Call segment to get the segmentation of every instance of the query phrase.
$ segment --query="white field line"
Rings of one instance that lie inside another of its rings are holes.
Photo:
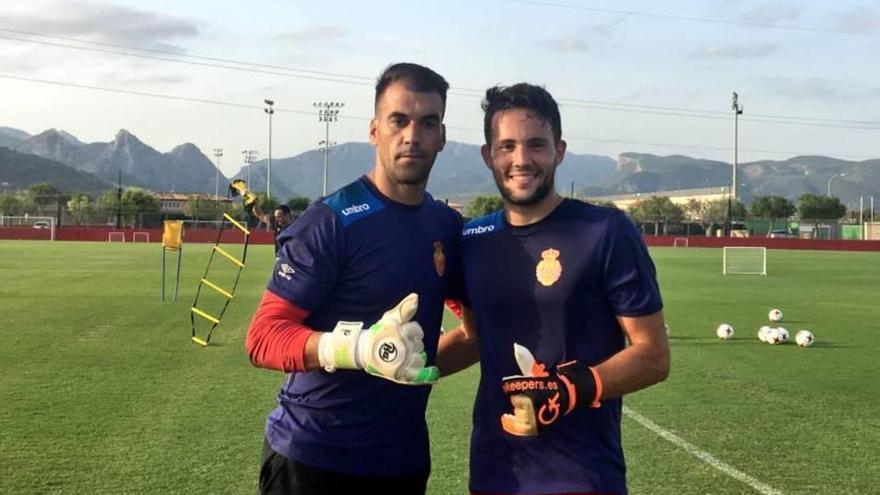
[[[738,470],[732,466],[716,458],[709,453],[702,450],[675,434],[629,408],[624,406],[623,413],[649,430],[692,455],[729,476],[749,486],[756,491],[764,495],[782,495],[782,492]]]

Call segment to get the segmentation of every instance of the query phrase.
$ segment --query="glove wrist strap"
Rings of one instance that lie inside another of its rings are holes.
[[[332,332],[326,332],[319,338],[318,354],[320,364],[326,371],[331,373],[339,369],[362,369],[363,366],[358,363],[357,354],[357,345],[363,326],[363,322],[349,322],[339,321]]]
[[[597,408],[601,406],[599,399],[601,398],[603,386],[601,378],[597,370],[577,361],[573,361],[559,366],[557,370],[560,376],[564,381],[566,386],[575,389],[574,400],[570,400],[570,406],[568,412],[579,406],[584,406],[592,408]]]

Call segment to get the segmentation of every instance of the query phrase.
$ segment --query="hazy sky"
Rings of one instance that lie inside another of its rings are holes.
[[[629,0],[607,1],[548,0],[424,1],[341,1],[31,0],[0,0],[0,125],[36,133],[51,127],[64,129],[86,142],[111,140],[119,128],[126,128],[162,152],[191,141],[208,154],[218,145],[225,150],[221,168],[228,174],[241,166],[241,149],[252,148],[267,156],[268,121],[261,108],[264,97],[276,100],[272,156],[285,157],[316,147],[325,132],[311,103],[326,100],[346,102],[338,122],[331,125],[331,141],[366,141],[368,119],[372,115],[373,79],[391,61],[412,61],[428,65],[444,75],[453,87],[447,109],[448,139],[481,144],[480,94],[490,85],[528,81],[545,85],[562,104],[563,134],[573,152],[609,155],[631,150],[662,155],[678,154],[733,161],[732,91],[738,91],[744,111],[740,121],[740,160],[784,159],[797,154],[822,154],[850,159],[880,158],[880,6],[875,1]]]

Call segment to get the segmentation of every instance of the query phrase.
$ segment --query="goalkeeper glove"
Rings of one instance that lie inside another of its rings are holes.
[[[439,369],[435,366],[426,367],[426,355],[423,342],[424,333],[418,322],[411,321],[418,307],[418,295],[412,292],[393,308],[385,313],[379,321],[368,328],[363,330],[363,322],[338,322],[334,330],[321,335],[318,349],[319,361],[327,372],[333,372],[337,369],[363,369],[368,373],[402,384],[411,385],[431,385],[439,379]]]
[[[549,426],[589,400],[589,407],[596,408],[600,407],[599,398],[602,392],[601,378],[595,369],[577,361],[572,361],[559,365],[552,375],[545,370],[543,364],[537,362],[529,350],[522,346],[514,343],[514,356],[523,375],[502,378],[502,390],[509,398],[514,410],[512,414],[503,414],[501,418],[502,427],[507,433],[518,436],[536,436],[544,428]]]

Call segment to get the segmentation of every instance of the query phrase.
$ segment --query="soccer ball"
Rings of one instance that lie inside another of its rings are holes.
[[[771,327],[765,325],[765,326],[760,327],[758,333],[758,337],[761,342],[768,342],[767,338],[771,330]]]
[[[781,310],[777,309],[773,309],[769,312],[768,316],[769,320],[773,322],[779,322],[783,321],[783,314]]]
[[[770,343],[768,344],[775,345],[780,344],[784,342],[783,335],[779,328],[769,328],[765,335],[765,342]]]
[[[779,327],[775,329],[779,333],[783,343],[788,341],[790,336],[789,331],[783,327]]]
[[[795,339],[798,346],[803,347],[808,347],[813,345],[815,339],[813,334],[808,330],[800,330],[796,335]]]
[[[664,323],[665,331],[667,336],[671,335],[670,334],[670,328],[668,324]]]
[[[716,333],[717,337],[723,340],[727,340],[733,337],[734,333],[734,329],[730,324],[723,323],[717,328]]]

